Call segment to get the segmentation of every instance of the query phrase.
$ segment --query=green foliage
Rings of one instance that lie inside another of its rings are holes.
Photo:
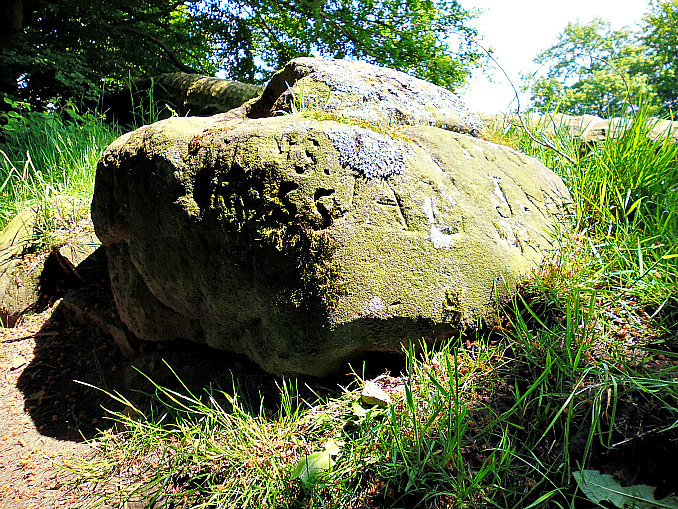
[[[570,23],[560,35],[556,44],[543,51],[535,58],[535,62],[547,68],[545,74],[539,73],[539,77],[525,77],[526,85],[531,91],[534,108],[543,111],[556,107],[561,111],[572,114],[588,113],[606,117],[627,113],[641,104],[652,113],[670,114],[678,107],[678,64],[675,57],[678,47],[678,0],[664,0],[650,3],[650,12],[636,31],[626,28],[611,31],[610,23],[596,18],[588,24]]]
[[[0,115],[3,125],[0,130],[0,228],[4,227],[13,216],[28,205],[43,209],[54,207],[65,198],[68,203],[77,209],[68,214],[70,223],[87,215],[93,189],[95,169],[104,148],[120,134],[119,130],[104,123],[101,117],[88,113],[82,113],[71,103],[64,104],[60,111],[32,111],[29,105],[13,103],[9,112]],[[64,215],[59,211],[55,216]],[[48,210],[42,210],[49,216]]]
[[[652,70],[650,74],[650,81],[665,109],[674,112],[678,111],[678,61],[675,57],[678,53],[678,0],[667,0],[651,4],[651,12],[644,18],[644,29],[642,35],[642,39],[649,51],[648,57],[652,62]]]
[[[649,111],[642,106],[630,126],[621,137],[609,136],[604,143],[584,154],[579,151],[579,142],[573,139],[566,128],[558,129],[551,137],[554,144],[573,158],[574,163],[568,162],[552,151],[536,144],[518,128],[513,127],[508,134],[522,151],[537,157],[561,176],[570,190],[577,212],[575,236],[563,249],[578,254],[565,265],[557,261],[560,278],[552,283],[555,288],[572,288],[574,282],[585,287],[603,289],[611,293],[610,299],[618,301],[621,295],[631,296],[656,314],[656,318],[670,328],[678,322],[678,224],[676,213],[678,205],[678,144],[669,140],[652,141],[650,137]]]
[[[204,21],[190,16],[188,8],[181,3],[116,0],[104,1],[65,0],[57,2],[45,2],[13,45],[0,51],[0,92],[36,104],[43,104],[54,99],[96,102],[104,87],[122,83],[129,79],[147,74],[154,75],[179,69],[186,71],[197,69],[208,74],[216,70],[210,59],[212,49],[204,35]]]
[[[303,456],[299,463],[293,470],[291,476],[292,480],[300,479],[305,486],[312,486],[320,477],[331,469],[336,463],[335,457],[340,453],[340,446],[335,441],[331,440],[325,445],[325,449],[322,451]]]
[[[398,69],[440,85],[452,88],[461,85],[472,67],[481,57],[470,41],[477,32],[464,24],[472,17],[456,0],[400,0],[395,2],[375,0],[325,2],[317,0],[305,2],[259,0],[247,3],[248,9],[239,8],[237,14],[248,21],[253,33],[253,48],[257,57],[263,61],[264,65],[250,68],[266,77],[270,71],[280,68],[288,60],[297,56],[319,55],[332,57],[357,59]],[[453,34],[461,41],[457,47],[451,47],[444,41]],[[257,75],[230,73],[235,79],[252,80]],[[215,0],[210,5],[226,3]],[[228,3],[233,9],[238,4]]]
[[[257,0],[253,2],[216,0],[176,2],[111,0],[107,1],[62,0],[46,2],[39,16],[35,16],[12,46],[0,50],[0,93],[36,104],[44,104],[54,98],[83,100],[93,105],[104,87],[120,86],[130,79],[178,70],[213,75],[220,70],[233,79],[248,82],[264,81],[292,57],[312,55],[359,59],[396,68],[450,88],[460,85],[480,58],[469,42],[475,31],[465,25],[472,15],[455,0],[400,0],[393,2],[374,0],[328,2],[310,1]],[[446,41],[452,33],[460,43],[452,48]]]
[[[606,117],[625,112],[642,98],[646,104],[657,103],[656,93],[650,82],[650,73],[653,63],[647,56],[647,48],[638,37],[627,28],[615,31],[611,30],[610,23],[597,18],[588,24],[569,23],[555,45],[542,52],[536,57],[535,62],[548,68],[544,77],[528,80],[531,87],[533,106],[542,111],[557,105],[559,110],[572,114],[593,114]]]

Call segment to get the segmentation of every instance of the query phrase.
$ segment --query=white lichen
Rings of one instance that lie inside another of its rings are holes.
[[[430,224],[435,224],[435,216],[433,206],[433,201],[431,197],[426,197],[424,201],[423,209],[429,223]]]
[[[452,236],[444,233],[435,225],[431,225],[430,232],[430,239],[433,244],[434,248],[438,249],[449,248],[453,246],[454,241]]]
[[[453,237],[442,230],[450,229],[446,226],[441,224],[441,227],[436,226],[436,210],[435,203],[431,197],[426,197],[424,201],[423,208],[425,214],[430,225],[430,239],[435,249],[449,248],[453,246],[454,242]]]
[[[411,148],[404,142],[396,140],[372,130],[355,126],[347,125],[328,130],[327,135],[339,154],[340,163],[353,169],[368,179],[380,178],[386,179],[403,173],[406,165],[406,158],[411,152]]]
[[[382,297],[376,296],[369,301],[368,305],[370,312],[375,313],[375,314],[385,310],[386,308],[381,298]]]
[[[491,180],[492,180],[495,186],[494,193],[500,200],[504,204],[511,210],[511,207],[505,194],[503,190],[500,185],[501,178],[490,175],[486,176]]]

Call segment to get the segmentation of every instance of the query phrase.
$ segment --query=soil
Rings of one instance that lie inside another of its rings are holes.
[[[0,397],[4,404],[0,412],[0,509],[36,509],[88,507],[99,501],[102,490],[112,490],[113,486],[84,487],[76,485],[68,467],[95,453],[97,443],[94,439],[100,432],[117,426],[111,412],[125,412],[126,406],[110,397],[115,393],[123,394],[138,408],[145,408],[151,399],[154,387],[142,373],[166,387],[181,390],[176,376],[191,390],[200,394],[205,386],[231,388],[234,378],[245,394],[251,395],[253,401],[263,396],[274,404],[279,398],[274,377],[263,372],[244,358],[227,352],[216,352],[205,347],[177,343],[146,346],[133,360],[124,357],[114,340],[98,328],[74,319],[72,312],[60,300],[40,313],[23,317],[14,328],[0,328]],[[113,497],[107,503],[97,507],[115,507],[117,500]],[[134,509],[135,504],[127,504],[125,508]],[[140,500],[136,507],[145,507]]]
[[[74,457],[81,457],[90,453],[95,445],[85,440],[93,436],[98,424],[106,425],[100,408],[93,404],[93,390],[82,387],[73,381],[79,377],[92,380],[92,357],[94,352],[105,364],[118,361],[115,349],[105,342],[90,349],[74,348],[56,328],[58,324],[51,321],[53,311],[51,307],[42,313],[25,318],[16,328],[0,329],[0,397],[4,404],[0,410],[0,509],[34,509],[85,507],[88,503],[88,497],[77,491],[67,487],[71,477],[65,466]]]
[[[230,389],[236,384],[240,392],[256,409],[262,400],[273,408],[279,404],[279,380],[263,371],[243,356],[190,343],[139,344],[121,332],[105,268],[105,259],[95,253],[75,269],[58,264],[45,265],[42,278],[51,281],[52,292],[41,291],[39,307],[24,315],[10,328],[0,328],[0,397],[4,404],[0,410],[0,509],[36,509],[89,507],[100,502],[101,494],[113,491],[115,479],[107,486],[78,485],[68,467],[96,453],[96,436],[117,425],[112,412],[125,412],[129,409],[110,395],[119,393],[139,409],[146,409],[152,399],[154,387],[148,378],[165,387],[184,392],[186,387],[195,394],[201,394],[207,387]],[[382,356],[377,362],[368,358],[366,375],[381,373],[389,367],[397,371],[404,367],[402,356]],[[337,392],[353,378],[348,374],[335,379],[311,382],[315,394]],[[124,502],[125,509],[146,507],[142,499],[134,503]],[[111,496],[101,507],[118,507],[116,496]],[[302,381],[302,398],[306,389]]]

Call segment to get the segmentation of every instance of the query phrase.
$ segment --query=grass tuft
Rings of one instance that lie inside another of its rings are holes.
[[[36,209],[43,220],[41,226],[45,235],[58,229],[71,227],[84,217],[88,217],[89,205],[93,191],[94,175],[98,161],[107,145],[121,134],[119,129],[104,123],[102,118],[90,113],[80,113],[73,105],[68,105],[59,113],[52,111],[41,112],[24,110],[20,113],[13,111],[3,114],[4,123],[0,128],[0,230],[19,212],[28,207]]]

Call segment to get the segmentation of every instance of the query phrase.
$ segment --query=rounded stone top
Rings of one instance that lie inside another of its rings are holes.
[[[356,61],[303,57],[292,60],[272,77],[261,97],[248,107],[248,117],[266,117],[303,110],[309,110],[390,127],[409,125],[429,125],[452,131],[475,135],[484,128],[483,122],[458,96],[446,89],[396,70]]]

